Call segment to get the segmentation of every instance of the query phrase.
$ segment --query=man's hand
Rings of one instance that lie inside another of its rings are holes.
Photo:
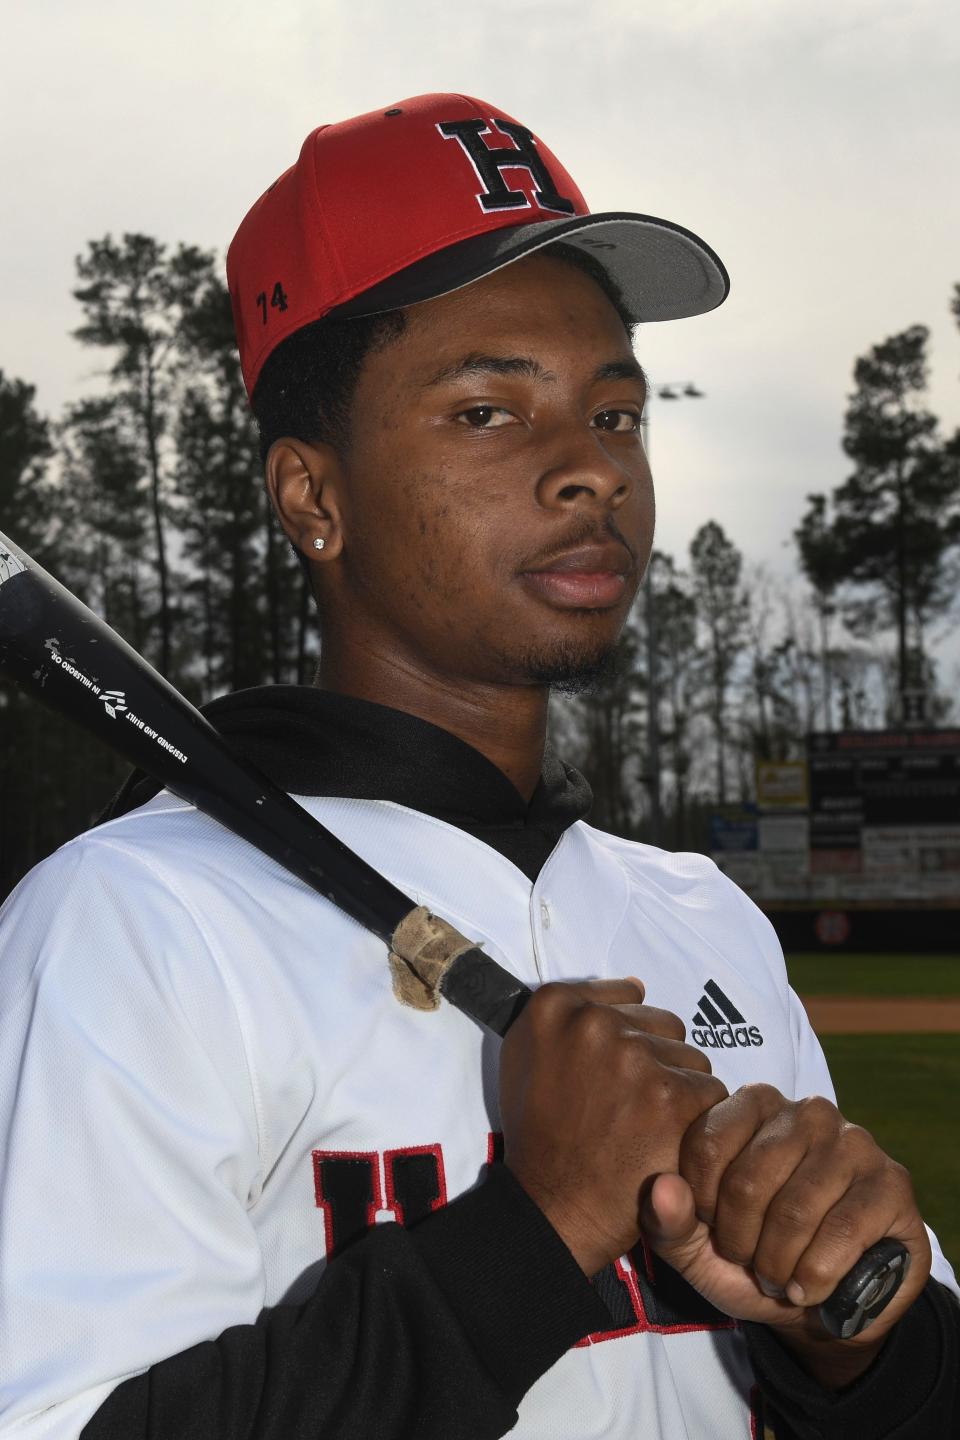
[[[930,1248],[907,1172],[882,1151],[866,1130],[847,1122],[833,1104],[819,1097],[793,1103],[772,1087],[760,1084],[744,1087],[693,1121],[682,1140],[677,1172],[660,1174],[645,1196],[642,1229],[652,1248],[719,1309],[734,1317],[770,1325],[816,1378],[833,1389],[848,1384],[869,1365],[890,1329],[923,1288],[930,1270]],[[822,1329],[817,1310],[867,1248],[886,1236],[902,1241],[911,1254],[912,1268],[898,1293],[870,1328],[851,1340],[835,1341]]]
[[[505,1039],[501,1053],[500,1100],[506,1164],[553,1225],[587,1274],[593,1275],[638,1242],[642,1191],[658,1173],[678,1170],[681,1140],[692,1123],[727,1096],[726,1087],[710,1073],[710,1063],[701,1051],[684,1043],[685,1028],[678,1016],[643,1005],[644,989],[638,980],[546,985],[536,991]]]

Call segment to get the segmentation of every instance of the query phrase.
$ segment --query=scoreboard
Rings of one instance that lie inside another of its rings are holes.
[[[846,875],[857,889],[872,890],[886,878],[898,896],[933,899],[960,896],[960,729],[814,732],[807,737],[811,876]],[[862,875],[862,887],[852,879]]]

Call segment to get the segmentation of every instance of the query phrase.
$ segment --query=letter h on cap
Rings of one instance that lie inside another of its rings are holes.
[[[509,189],[502,171],[513,168],[526,168],[536,184],[532,197],[540,208],[566,214],[575,214],[574,202],[559,193],[538,149],[533,132],[518,124],[502,119],[488,123],[482,119],[465,119],[438,123],[436,128],[443,138],[457,140],[472,164],[485,190],[475,198],[485,212],[525,207],[530,209],[530,200],[524,191]],[[513,146],[489,147],[481,137],[492,133],[491,128],[493,124],[515,142]]]

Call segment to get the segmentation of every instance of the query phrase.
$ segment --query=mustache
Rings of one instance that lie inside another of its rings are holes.
[[[612,515],[608,517],[598,528],[596,521],[586,517],[554,538],[553,543],[536,554],[525,558],[518,568],[522,570],[531,569],[548,561],[564,552],[588,545],[608,544],[612,541],[623,547],[630,556],[633,570],[638,570],[638,557],[636,549],[626,538]]]

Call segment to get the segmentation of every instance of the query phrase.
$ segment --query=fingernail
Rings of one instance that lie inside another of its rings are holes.
[[[757,1282],[764,1294],[770,1298],[781,1299],[785,1296],[783,1289],[757,1273],[756,1278]]]
[[[795,1305],[802,1308],[806,1303],[806,1295],[802,1286],[797,1281],[791,1281],[786,1288],[786,1297]]]

